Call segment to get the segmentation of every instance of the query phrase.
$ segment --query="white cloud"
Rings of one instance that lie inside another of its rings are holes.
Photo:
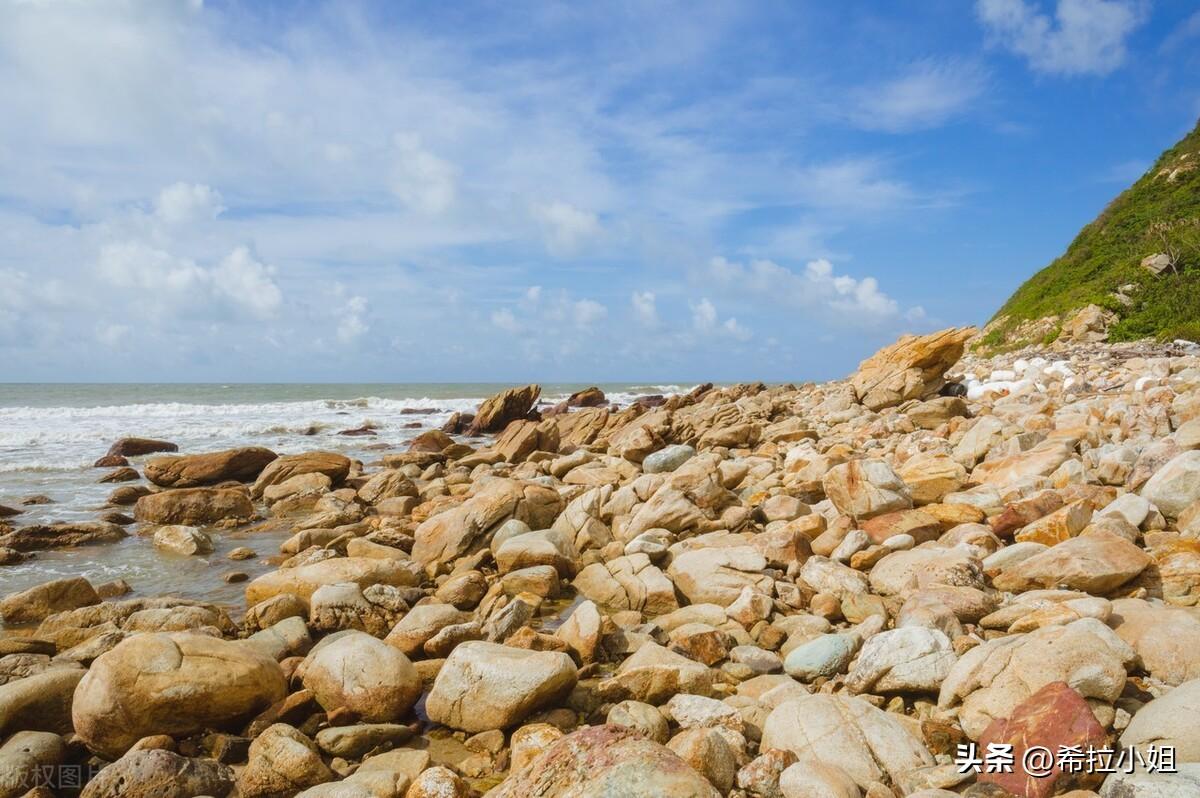
[[[350,344],[369,331],[369,325],[365,322],[364,317],[368,310],[369,304],[367,298],[360,296],[354,296],[349,298],[342,309],[336,332],[337,338],[342,344]]]
[[[639,292],[635,291],[631,296],[631,303],[635,317],[639,323],[646,327],[653,328],[659,326],[660,322],[657,310],[655,293],[649,291]]]
[[[809,203],[820,208],[850,211],[871,211],[886,210],[910,203],[913,198],[912,190],[902,182],[885,177],[878,161],[866,158],[855,158],[821,164],[804,169],[796,176],[796,192]]]
[[[448,210],[455,200],[457,191],[457,169],[453,164],[429,151],[422,146],[420,137],[414,134],[398,134],[393,138],[397,153],[393,172],[392,189],[396,196],[410,209],[428,214],[437,214]]]
[[[155,204],[155,212],[158,217],[169,224],[180,224],[198,221],[214,220],[224,209],[219,192],[206,185],[177,182],[163,189],[159,194]]]
[[[547,204],[536,204],[533,208],[533,215],[543,227],[546,248],[552,254],[559,256],[574,254],[584,241],[599,234],[600,228],[598,217],[593,213],[579,209],[566,202],[557,201]]]
[[[268,318],[278,310],[283,301],[282,292],[274,282],[271,269],[256,259],[246,247],[237,247],[212,267],[203,267],[190,258],[177,256],[137,239],[108,243],[101,247],[97,261],[99,274],[109,283],[128,292],[126,299],[134,312],[143,310],[157,316],[178,312],[190,317],[205,317],[231,310],[259,318]]]
[[[925,59],[916,63],[899,75],[879,84],[862,88],[853,94],[855,102],[851,117],[858,126],[870,130],[901,132],[925,129],[935,127],[964,112],[983,91],[986,81],[985,73],[975,64],[956,60],[944,61]]]
[[[579,326],[586,327],[604,319],[607,315],[607,308],[595,300],[583,299],[575,302],[573,306],[575,323]]]
[[[857,278],[836,274],[832,265],[826,258],[809,261],[802,272],[797,273],[770,260],[760,259],[743,264],[716,257],[711,260],[701,277],[716,282],[724,288],[776,304],[823,309],[832,320],[850,324],[866,323],[873,325],[894,320],[901,315],[899,304],[880,289],[878,282],[874,277]]]
[[[752,332],[740,325],[734,317],[730,317],[722,325],[724,331],[735,339],[741,341],[749,341],[753,336]]]
[[[698,303],[694,303],[690,305],[692,313],[692,323],[695,328],[700,331],[707,331],[712,329],[717,322],[717,312],[715,307],[711,301],[706,298],[702,298]]]
[[[521,331],[521,327],[512,311],[506,308],[502,308],[496,310],[491,313],[490,318],[493,325],[511,334],[515,334]]]
[[[1145,20],[1144,3],[1137,0],[1058,0],[1053,20],[1030,0],[977,0],[976,7],[979,17],[997,42],[1026,59],[1032,69],[1044,73],[1068,75],[1106,75],[1121,66],[1127,57],[1126,39]]]

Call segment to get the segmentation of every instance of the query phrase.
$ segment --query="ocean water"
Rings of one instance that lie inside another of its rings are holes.
[[[24,496],[48,495],[53,503],[23,507],[13,524],[97,520],[106,510],[105,499],[116,486],[97,482],[108,470],[91,467],[122,436],[159,438],[177,443],[181,453],[197,453],[249,445],[264,446],[282,454],[316,450],[337,451],[376,466],[383,454],[403,450],[406,443],[424,431],[440,427],[456,411],[473,412],[482,400],[508,384],[0,384],[0,503],[18,508]],[[132,526],[129,539],[116,544],[40,553],[34,559],[16,566],[0,567],[0,596],[63,576],[83,575],[97,583],[119,578],[128,581],[137,595],[174,595],[214,601],[236,608],[241,606],[242,586],[226,584],[222,576],[235,569],[254,576],[271,568],[267,558],[278,554],[278,544],[291,534],[286,523],[271,522],[236,532],[211,531],[217,551],[204,557],[180,557],[161,553]],[[691,389],[691,384],[600,384],[610,400],[622,406],[643,394],[671,394]],[[551,406],[587,384],[543,384],[541,406]],[[230,562],[224,555],[236,546],[249,546],[260,553],[257,560]],[[372,424],[376,436],[341,436],[337,432]],[[130,458],[135,469],[148,458]]]

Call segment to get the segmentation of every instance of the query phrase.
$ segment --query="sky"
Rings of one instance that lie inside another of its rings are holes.
[[[1189,0],[925,0],[921,2],[285,2],[199,0],[0,0],[0,381],[800,381],[839,377],[901,333],[986,322],[1014,288],[1061,252],[1081,226],[1197,122],[1200,102],[1200,7]]]

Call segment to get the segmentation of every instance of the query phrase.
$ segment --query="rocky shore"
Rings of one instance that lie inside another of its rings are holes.
[[[706,387],[614,408],[597,389],[538,412],[538,386],[513,388],[373,464],[322,451],[284,454],[261,448],[179,453],[171,442],[127,438],[96,454],[115,487],[105,516],[81,524],[21,524],[22,506],[0,506],[0,565],[22,561],[50,548],[111,545],[131,534],[180,557],[212,553],[214,537],[276,518],[291,527],[276,569],[246,581],[244,607],[129,594],[131,586],[68,577],[0,598],[0,798],[231,798],[616,798],[786,798],[1200,796],[1200,443],[1200,350],[1183,345],[1082,343],[982,357],[968,353],[976,330],[953,329],[901,340],[864,362],[849,379],[819,385]],[[1045,774],[963,767],[964,750],[1025,752],[1038,746],[1051,750],[1172,751],[1172,769],[1144,760],[1116,773],[1058,763]],[[229,567],[254,551],[234,549]]]

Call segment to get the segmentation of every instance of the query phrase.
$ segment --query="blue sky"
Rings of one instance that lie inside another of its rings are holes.
[[[127,381],[803,380],[836,377],[900,333],[985,321],[1019,283],[1063,250],[1075,233],[1200,117],[1200,9],[1182,0],[923,0],[919,3],[311,3],[0,0],[0,380]]]

